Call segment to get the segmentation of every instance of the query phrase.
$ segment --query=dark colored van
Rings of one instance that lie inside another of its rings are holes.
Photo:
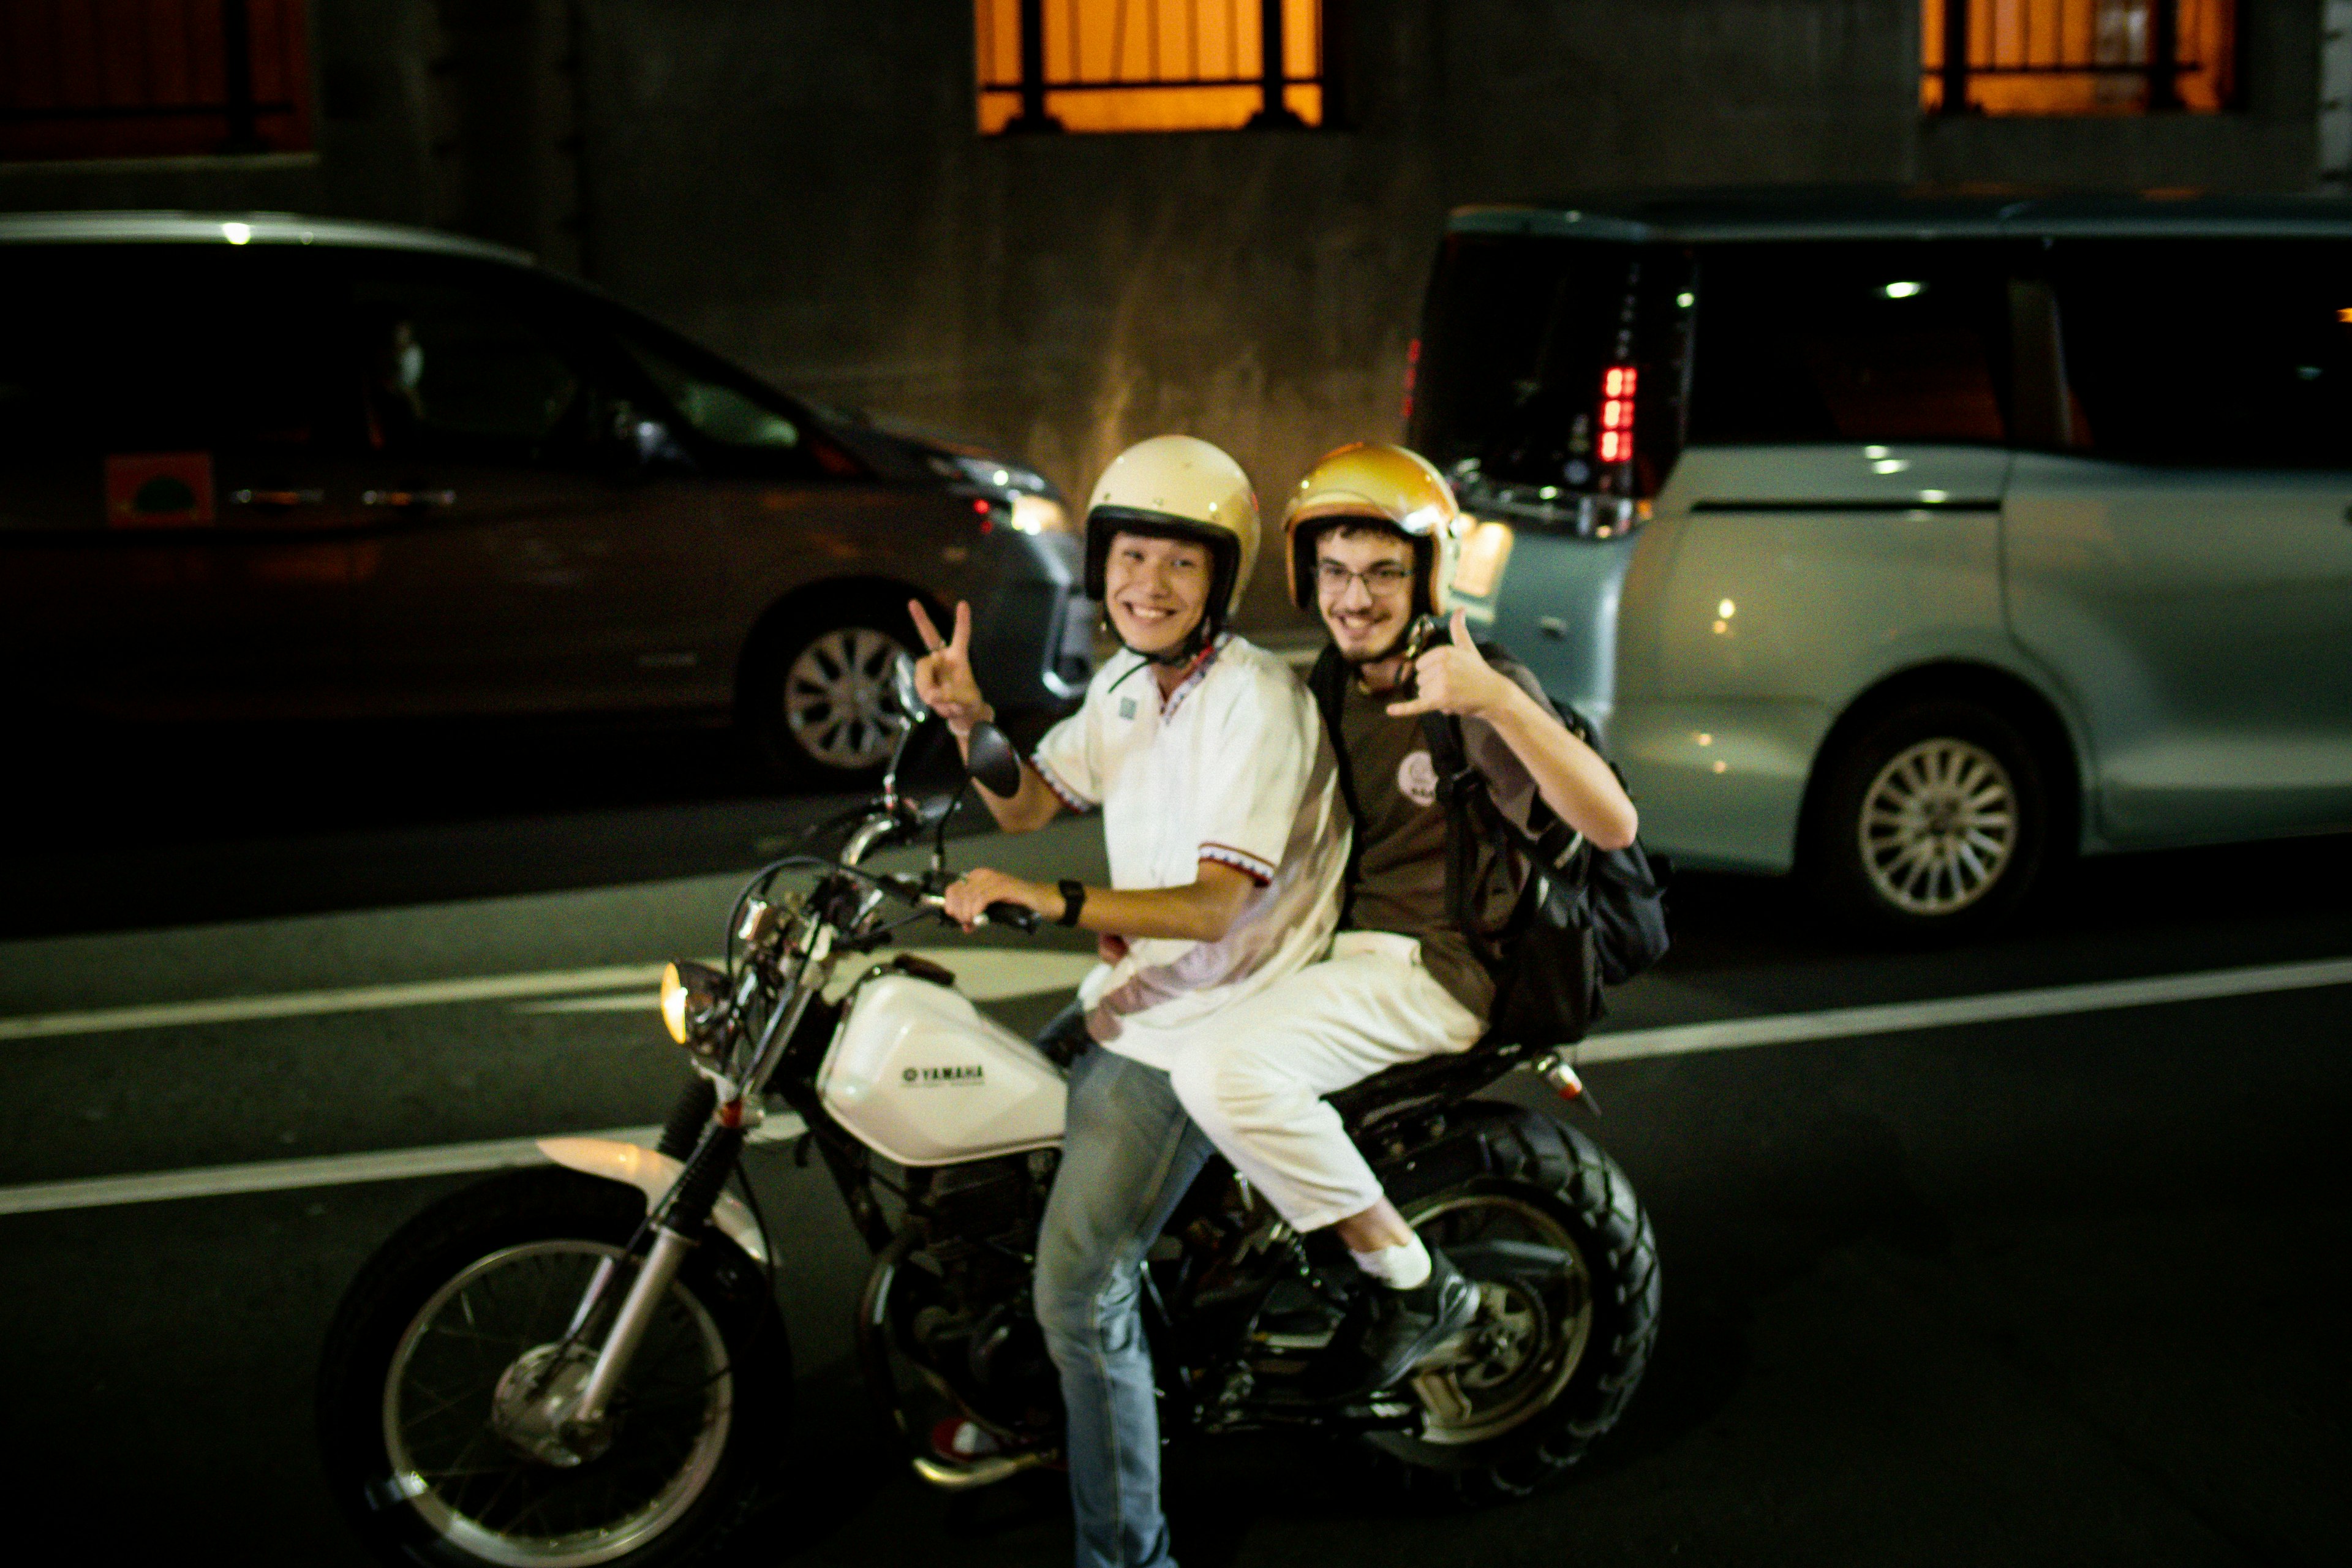
[[[287,216],[122,213],[0,216],[0,285],[10,323],[0,338],[0,651],[16,712],[60,708],[137,720],[610,711],[732,713],[778,770],[808,783],[847,783],[875,768],[892,739],[891,659],[914,644],[905,604],[974,604],[979,674],[1001,707],[1057,710],[1076,700],[1090,673],[1093,618],[1063,500],[1042,477],[1013,460],[810,406],[594,290],[498,247],[399,227]]]
[[[1692,865],[1768,872],[1801,869],[1865,922],[1902,932],[1958,929],[2011,908],[2053,856],[2352,829],[2352,202],[2318,198],[1957,197],[1795,191],[1457,212],[1431,283],[1408,439],[1446,470],[1475,518],[1455,587],[1553,689],[1600,723],[1642,802],[1644,839]]]

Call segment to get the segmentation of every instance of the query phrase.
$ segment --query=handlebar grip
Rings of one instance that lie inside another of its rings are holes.
[[[983,911],[989,922],[1011,926],[1025,933],[1033,934],[1040,929],[1042,918],[1038,912],[1024,906],[1008,901],[997,901],[988,905]]]

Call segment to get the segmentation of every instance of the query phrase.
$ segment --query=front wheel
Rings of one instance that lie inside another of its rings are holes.
[[[788,1415],[792,1374],[783,1329],[761,1271],[716,1232],[705,1234],[656,1312],[608,1418],[593,1441],[565,1443],[530,1426],[530,1393],[583,1376],[596,1334],[571,1335],[572,1319],[598,1271],[618,1258],[645,1209],[635,1191],[565,1171],[530,1171],[481,1183],[427,1210],[394,1237],[352,1283],[330,1331],[319,1381],[319,1421],[327,1472],[342,1510],[379,1555],[396,1563],[447,1568],[583,1568],[589,1564],[674,1565],[705,1560],[746,1519],[775,1466]]]
[[[1479,1312],[1469,1329],[1402,1385],[1422,1405],[1419,1432],[1368,1435],[1375,1458],[1409,1489],[1473,1505],[1525,1495],[1570,1468],[1619,1419],[1647,1366],[1657,1328],[1661,1283],[1654,1231],[1627,1178],[1612,1159],[1582,1132],[1529,1110],[1473,1101],[1452,1114],[1473,1122],[1484,1173],[1405,1200],[1402,1212],[1426,1241],[1442,1248],[1479,1289]]]

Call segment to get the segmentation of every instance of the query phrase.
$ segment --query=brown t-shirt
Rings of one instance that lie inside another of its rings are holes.
[[[1340,734],[1360,819],[1356,826],[1358,862],[1345,928],[1396,932],[1419,940],[1426,969],[1464,1005],[1483,1019],[1492,1005],[1495,986],[1455,921],[1446,893],[1446,812],[1436,793],[1437,773],[1418,717],[1391,718],[1385,710],[1398,693],[1367,696],[1350,678],[1341,704]],[[1525,823],[1534,783],[1503,740],[1483,722],[1464,721],[1465,751],[1498,804],[1516,821]],[[1482,847],[1478,878],[1486,893],[1480,920],[1491,931],[1508,916],[1513,892],[1507,877],[1496,872],[1492,850]],[[1541,688],[1522,667],[1497,667],[1542,702]]]

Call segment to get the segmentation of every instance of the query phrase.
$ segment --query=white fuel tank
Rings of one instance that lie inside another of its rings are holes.
[[[930,982],[891,973],[862,984],[819,1073],[818,1092],[828,1111],[857,1138],[893,1162],[908,1166],[940,1165],[1058,1143],[1065,1126],[1066,1095],[1062,1074],[1028,1042],[983,1016],[961,994]]]

